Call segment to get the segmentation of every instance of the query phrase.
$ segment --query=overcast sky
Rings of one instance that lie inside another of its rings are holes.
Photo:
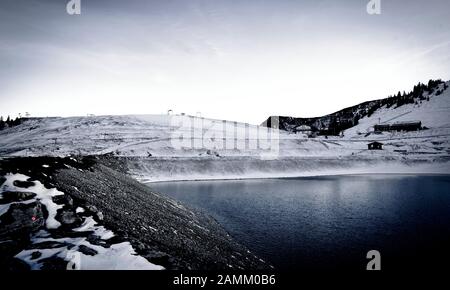
[[[206,117],[261,123],[268,115],[288,115],[302,117],[323,115],[367,100],[385,97],[400,90],[410,90],[415,83],[433,78],[450,79],[450,0],[417,1],[381,0],[381,15],[369,15],[366,11],[367,0],[326,1],[278,0],[177,0],[145,1],[81,0],[81,15],[67,15],[66,0],[0,0],[0,115],[15,115],[28,111],[34,116],[62,116],[96,114],[128,114],[165,113],[168,109],[193,114],[200,112]]]

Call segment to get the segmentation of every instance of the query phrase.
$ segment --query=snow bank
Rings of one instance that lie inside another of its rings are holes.
[[[92,216],[84,216],[82,225],[71,230],[75,233],[85,232],[88,234],[84,237],[78,237],[54,238],[51,236],[52,230],[57,228],[61,225],[56,219],[57,211],[64,206],[56,204],[52,199],[52,197],[65,194],[55,189],[47,189],[43,184],[38,181],[33,181],[33,185],[26,188],[19,187],[13,184],[16,181],[28,181],[29,177],[22,174],[6,174],[6,181],[0,186],[0,199],[4,198],[2,192],[8,191],[15,192],[31,192],[37,195],[27,201],[13,202],[0,205],[0,216],[6,213],[12,204],[18,203],[27,204],[38,202],[45,206],[48,213],[45,224],[45,229],[42,229],[31,237],[32,248],[21,251],[15,257],[20,259],[30,265],[31,269],[36,270],[41,269],[46,259],[53,258],[59,258],[67,262],[67,269],[96,270],[129,270],[133,269],[148,270],[159,270],[165,268],[148,262],[145,258],[138,256],[129,242],[124,242],[115,244],[107,245],[106,241],[114,237],[114,233],[102,226],[98,226]],[[93,244],[88,241],[87,235],[92,235],[97,237],[104,241],[106,245]],[[77,212],[81,213],[85,211],[82,207],[78,207]],[[48,248],[41,246],[35,248],[32,246],[44,245],[43,242]]]
[[[52,201],[52,197],[65,194],[55,189],[48,189],[43,186],[39,181],[35,181],[33,186],[26,188],[18,187],[14,185],[14,181],[26,181],[30,178],[22,174],[6,174],[6,180],[0,189],[0,192],[8,191],[25,192],[32,192],[36,194],[36,197],[30,200],[24,201],[19,203],[27,204],[38,201],[45,206],[48,212],[48,216],[46,220],[46,224],[47,228],[52,229],[58,228],[61,225],[55,218],[58,209],[62,208],[62,205],[58,205]],[[5,205],[0,205],[0,215],[2,215],[9,210],[10,203]]]
[[[51,242],[69,246],[63,246],[46,249],[39,249],[41,256],[37,259],[33,258],[33,254],[38,250],[34,249],[21,251],[16,257],[24,261],[31,266],[32,270],[39,270],[42,266],[42,261],[50,257],[58,257],[68,262],[67,267],[68,270],[160,270],[164,268],[150,263],[144,258],[136,254],[130,243],[126,242],[111,245],[110,247],[104,247],[90,243],[84,238],[61,238],[57,239],[49,237],[47,232],[41,231],[32,238],[32,244]],[[87,255],[80,251],[80,246],[84,246],[96,252],[94,255]],[[101,239],[105,240],[110,239],[101,235]],[[90,229],[97,232],[95,228]]]

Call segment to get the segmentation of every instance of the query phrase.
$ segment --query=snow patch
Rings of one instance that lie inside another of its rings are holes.
[[[22,174],[8,174],[5,176],[6,180],[0,188],[0,192],[8,191],[27,192],[32,192],[36,194],[34,198],[26,201],[20,202],[14,202],[19,203],[28,204],[33,202],[38,201],[45,206],[48,213],[48,216],[46,220],[46,224],[47,228],[52,229],[58,228],[61,224],[55,219],[57,212],[57,210],[63,207],[62,205],[58,205],[52,201],[52,197],[61,195],[65,194],[54,188],[48,190],[43,184],[38,181],[33,181],[34,185],[30,187],[26,188],[18,187],[14,185],[14,181],[26,181],[30,178]],[[7,212],[11,204],[8,204],[0,206],[0,216]]]
[[[100,245],[90,243],[86,237],[53,238],[48,230],[57,228],[61,225],[55,218],[57,211],[64,206],[53,202],[52,197],[65,194],[53,188],[49,189],[45,188],[43,184],[38,181],[33,181],[34,185],[27,188],[21,188],[14,185],[14,181],[28,181],[29,177],[22,174],[6,174],[6,180],[0,188],[0,199],[3,199],[3,192],[7,191],[24,192],[32,192],[37,195],[29,200],[0,205],[0,216],[7,212],[11,205],[17,203],[30,204],[28,203],[39,202],[44,205],[48,212],[48,218],[46,219],[45,228],[34,234],[31,238],[31,243],[34,245],[45,243],[50,243],[50,248],[45,248],[37,247],[34,249],[26,249],[17,254],[15,257],[24,261],[34,270],[42,269],[46,262],[53,263],[47,259],[51,259],[59,258],[67,262],[67,269],[96,270],[160,270],[165,269],[161,266],[153,264],[137,254],[129,242],[123,242],[109,245],[104,247]],[[102,226],[98,226],[96,221],[91,217],[85,217],[81,226],[71,230],[75,232],[92,232],[91,234],[98,237],[104,242],[114,237],[114,233]],[[78,207],[76,213],[84,212],[84,208]]]

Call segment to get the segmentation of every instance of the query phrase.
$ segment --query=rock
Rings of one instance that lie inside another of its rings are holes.
[[[0,217],[0,240],[5,237],[12,238],[10,237],[23,236],[28,235],[44,226],[45,221],[43,213],[41,204],[38,202],[34,202],[29,204],[12,204],[9,209],[5,214]]]
[[[29,271],[30,269],[29,265],[25,262],[17,258],[13,257],[9,257],[9,258],[2,262],[0,260],[0,269],[5,270],[9,272],[18,272]]]
[[[31,259],[34,260],[39,258],[43,255],[42,254],[40,251],[36,251],[31,254]]]
[[[5,204],[15,202],[30,200],[36,196],[36,194],[31,192],[21,192],[11,191],[7,191],[2,193],[3,198],[1,199],[0,200],[0,204]]]
[[[69,248],[70,248],[70,244],[69,246],[68,244],[63,242],[49,241],[44,241],[46,242],[37,243],[30,245],[30,249],[49,249],[58,248],[66,246]]]
[[[40,261],[42,263],[41,270],[66,270],[67,268],[68,262],[61,258],[59,257],[54,256],[47,258]]]
[[[66,200],[65,199],[65,195],[56,195],[58,196],[53,196],[52,199],[53,202],[57,204],[64,204]]]
[[[25,270],[29,269],[26,263],[21,263],[21,261],[13,257],[23,249],[23,248],[27,246],[27,241],[24,239],[6,239],[4,240],[0,240],[0,271],[6,270],[10,271],[21,270]]]
[[[149,251],[148,246],[143,243],[142,243],[138,241],[136,241],[133,245],[133,246],[138,252],[142,252],[146,251],[145,252]]]
[[[68,205],[72,207],[74,205],[74,201],[73,201],[72,197],[66,194],[64,195],[66,199]]]
[[[84,254],[87,255],[93,256],[97,254],[98,252],[95,250],[84,245],[80,245],[79,247],[79,251]]]
[[[102,212],[97,212],[96,217],[99,218],[97,219],[101,221],[105,218],[104,217]]]
[[[59,213],[56,219],[62,223],[60,224],[67,225],[71,225],[80,221],[79,216],[78,218],[77,214],[72,211],[63,210],[63,211]]]
[[[98,211],[98,210],[95,206],[91,205],[87,205],[86,208],[86,210],[92,213],[96,214]]]
[[[73,198],[66,194],[62,195],[60,195],[52,197],[52,200],[57,204],[63,204],[67,205],[71,207],[73,206]]]
[[[151,250],[144,255],[142,256],[144,257],[149,261],[152,263],[159,265],[165,266],[169,264],[169,262],[170,256],[167,254],[163,252]]]
[[[89,235],[86,239],[89,243],[94,245],[103,246],[105,243],[106,242],[99,237],[91,234],[92,235]]]
[[[32,181],[25,181],[15,180],[13,183],[14,186],[22,188],[28,188],[33,186],[36,184]]]

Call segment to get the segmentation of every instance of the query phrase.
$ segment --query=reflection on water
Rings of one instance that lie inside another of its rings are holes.
[[[367,261],[365,254],[372,249],[380,250],[382,256],[384,269],[399,267],[413,267],[418,263],[435,263],[438,255],[447,255],[445,249],[450,240],[450,176],[374,175],[355,175],[351,176],[331,176],[276,179],[218,181],[172,182],[148,184],[151,188],[204,211],[215,217],[234,238],[282,270],[305,268],[312,269],[345,268],[365,269]]]

